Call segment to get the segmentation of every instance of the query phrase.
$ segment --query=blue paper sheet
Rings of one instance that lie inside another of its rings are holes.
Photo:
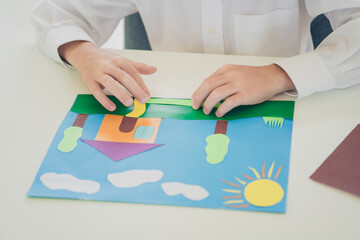
[[[76,148],[67,154],[58,150],[57,146],[62,139],[64,131],[74,123],[78,113],[69,111],[58,130],[30,189],[28,193],[29,197],[63,198],[136,203],[170,205],[210,208],[222,208],[236,210],[275,212],[283,213],[286,209],[286,201],[292,128],[293,121],[285,118],[281,127],[266,126],[263,118],[259,117],[240,119],[228,121],[226,135],[230,140],[224,161],[218,164],[209,164],[206,160],[206,137],[213,134],[216,124],[216,120],[190,120],[162,119],[156,136],[155,143],[164,145],[127,158],[116,162],[94,148],[79,139]],[[83,134],[81,138],[94,140],[97,135],[105,114],[90,114],[87,119],[83,128]],[[266,188],[276,192],[266,192]],[[265,192],[259,192],[262,188]]]

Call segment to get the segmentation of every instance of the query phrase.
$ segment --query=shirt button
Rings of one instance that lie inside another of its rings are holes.
[[[214,27],[210,27],[208,30],[210,34],[214,34],[212,35],[216,34],[216,29]]]

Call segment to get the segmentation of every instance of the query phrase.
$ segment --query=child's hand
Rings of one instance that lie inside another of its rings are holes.
[[[218,103],[222,100],[225,100],[218,108],[215,113],[218,118],[223,116],[232,109],[240,105],[250,105],[260,103],[269,99],[279,93],[289,90],[294,90],[295,86],[285,71],[277,65],[273,64],[272,65],[262,66],[227,65],[223,66],[204,81],[192,96],[193,106],[194,109],[198,109],[205,100],[203,111],[205,114],[209,114],[217,103]]]
[[[140,74],[153,74],[157,68],[129,60],[122,57],[116,54],[104,51],[93,44],[89,42],[81,41],[75,41],[62,45],[59,49],[59,54],[67,61],[77,69],[86,85],[98,101],[107,109],[113,112],[117,106],[107,97],[103,91],[104,87],[110,92],[126,106],[130,106],[134,103],[131,97],[122,87],[123,86],[141,103],[145,103],[150,97],[150,93],[143,80]]]

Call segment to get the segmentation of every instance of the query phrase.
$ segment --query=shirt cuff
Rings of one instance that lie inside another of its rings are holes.
[[[81,40],[90,42],[94,43],[93,39],[82,29],[80,27],[74,26],[65,26],[67,27],[56,28],[48,32],[46,39],[46,48],[48,49],[49,57],[59,63],[65,66],[70,66],[70,65],[63,61],[60,56],[58,52],[58,48],[62,45],[69,42],[74,41]]]
[[[295,86],[297,91],[297,97],[302,98],[317,92],[325,91],[334,88],[336,83],[335,79],[323,59],[314,51],[308,53],[280,60],[274,63],[283,69],[289,76],[293,82]],[[286,93],[291,96],[296,96],[293,92]]]

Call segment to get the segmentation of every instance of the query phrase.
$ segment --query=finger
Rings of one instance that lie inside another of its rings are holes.
[[[119,83],[125,87],[140,103],[145,103],[148,99],[150,95],[150,94],[145,93],[145,92],[138,84],[135,79],[130,76],[124,69],[116,68],[118,67],[112,66],[114,67],[110,67],[107,73],[114,79],[116,80],[117,84],[119,84]],[[119,85],[119,89],[121,89],[123,93],[124,92],[120,87]],[[111,88],[107,90],[111,91]]]
[[[215,77],[210,77],[204,80],[203,82],[194,93],[191,98],[191,99],[193,103],[192,107],[195,109],[198,109],[213,90],[219,87],[227,82],[226,78],[222,76],[224,75],[220,75]]]
[[[155,73],[157,70],[158,69],[154,66],[152,66],[142,63],[129,60],[132,65],[133,65],[137,72],[139,72],[141,74],[147,75]]]
[[[225,72],[229,71],[234,65],[230,64],[225,64],[227,65],[224,65],[218,69],[212,74],[209,76],[211,77],[219,75],[224,73]]]
[[[238,91],[230,84],[225,84],[213,90],[206,99],[204,104],[203,111],[205,114],[209,114],[217,103],[218,103],[222,100],[227,98],[231,96]]]
[[[116,105],[107,97],[99,85],[97,83],[90,86],[88,86],[89,90],[91,91],[93,95],[101,105],[105,107],[106,109],[110,111],[114,111],[116,109]]]
[[[243,102],[243,94],[240,92],[237,93],[229,97],[220,105],[215,113],[217,117],[223,117],[223,116],[234,108],[242,104]]]
[[[121,102],[126,106],[130,106],[133,104],[133,100],[130,95],[123,90],[120,84],[120,83],[110,76],[109,75],[105,75],[100,81],[101,84],[109,91]]]
[[[147,96],[144,97],[147,99],[142,99],[146,102],[150,96],[151,95],[149,90],[146,85],[143,79],[138,72],[134,66],[130,63],[126,64],[121,68],[125,71],[135,80],[140,87],[145,93]],[[139,99],[138,99],[139,101],[141,100]]]

